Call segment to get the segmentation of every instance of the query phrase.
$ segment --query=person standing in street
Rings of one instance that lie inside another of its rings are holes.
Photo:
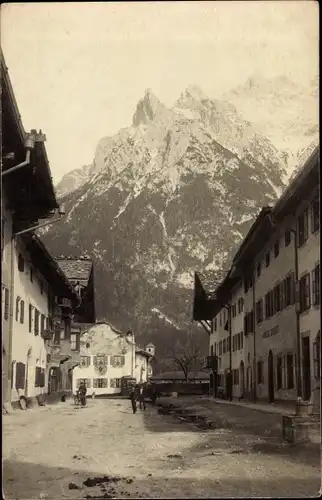
[[[136,400],[137,402],[137,396],[135,387],[133,386],[130,393],[130,397],[132,408],[133,414],[135,414],[137,410],[137,405]]]
[[[139,406],[141,411],[143,408],[144,412],[146,410],[145,397],[145,389],[143,385],[142,384],[139,388]]]

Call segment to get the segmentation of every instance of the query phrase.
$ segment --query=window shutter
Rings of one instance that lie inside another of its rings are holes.
[[[97,356],[95,356],[93,357],[93,361],[94,367],[96,365],[97,361]]]
[[[312,274],[312,291],[313,305],[315,305],[317,303],[316,298],[316,284],[317,286],[316,279],[316,269],[314,269],[311,274]]]
[[[294,273],[292,273],[290,277],[290,302],[292,306],[295,302],[295,284]]]
[[[80,349],[80,332],[77,332],[76,335],[76,351],[79,351]]]
[[[16,300],[16,321],[20,320],[19,319],[19,307],[20,297],[17,297]]]
[[[21,300],[20,303],[20,323],[23,324],[24,322],[24,307],[25,303],[24,300]]]
[[[29,304],[29,332],[33,331],[32,330],[32,306],[33,305]]]
[[[307,292],[306,290],[307,296],[307,304],[309,308],[311,305],[311,290],[310,281],[311,277],[309,272],[307,275],[307,281],[306,279],[307,287]]]
[[[8,320],[9,314],[9,291],[6,287],[5,290],[5,297],[4,314],[4,319],[7,320]]]
[[[16,362],[16,383],[15,385],[16,389],[24,389],[25,385],[25,364],[23,363],[18,362],[17,364]]]

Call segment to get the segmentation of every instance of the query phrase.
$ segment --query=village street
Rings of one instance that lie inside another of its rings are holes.
[[[320,459],[295,448],[291,450],[285,447],[278,448],[275,433],[265,432],[271,424],[274,428],[273,417],[257,414],[257,422],[263,421],[263,436],[259,438],[258,427],[252,432],[252,419],[247,420],[244,434],[239,417],[238,433],[232,426],[205,431],[169,415],[160,415],[157,409],[148,405],[146,411],[133,415],[130,406],[130,401],[122,399],[89,399],[86,408],[75,408],[72,401],[40,407],[3,416],[4,495],[6,499],[66,498],[187,497],[212,497],[291,496],[300,497],[315,496],[320,488]],[[226,411],[228,420],[232,423],[232,416],[238,409],[217,405],[222,421]]]

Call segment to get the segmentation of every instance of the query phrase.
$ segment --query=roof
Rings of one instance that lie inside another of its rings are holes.
[[[152,343],[150,343],[146,345],[146,348],[150,347],[154,347],[156,346]]]
[[[153,356],[142,348],[138,347],[136,347],[135,350],[136,353],[146,357],[149,358],[153,357]]]
[[[219,275],[221,280],[222,271],[212,271],[208,270],[210,271],[197,272],[197,274],[202,285],[202,287],[206,294],[210,297],[214,294],[219,281]]]
[[[59,265],[69,280],[75,281],[79,281],[86,286],[88,283],[91,273],[93,265],[92,260],[88,257],[79,257],[77,258],[73,257],[69,257],[61,256],[56,259]]]
[[[185,376],[183,372],[184,371],[173,371],[171,372],[164,372],[150,377],[150,380],[181,380],[185,380]],[[209,375],[205,372],[199,371],[197,372],[190,372],[188,375],[188,380],[202,380],[206,379],[209,380]]]

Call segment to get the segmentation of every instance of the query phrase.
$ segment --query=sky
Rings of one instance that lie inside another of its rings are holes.
[[[92,163],[99,138],[115,134],[120,128],[130,126],[137,102],[143,97],[146,88],[151,88],[156,96],[165,104],[171,106],[188,85],[196,84],[210,97],[217,98],[226,91],[245,82],[251,76],[274,77],[284,75],[303,85],[318,74],[318,3],[313,0],[303,1],[263,1],[189,2],[23,3],[1,4],[1,44],[25,129],[41,129],[47,136],[46,146],[52,174],[55,184],[70,170]]]

